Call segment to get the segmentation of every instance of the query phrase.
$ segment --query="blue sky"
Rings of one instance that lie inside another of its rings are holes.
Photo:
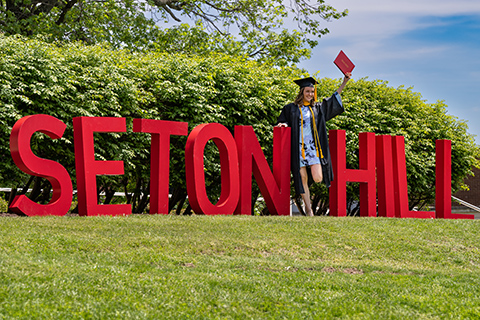
[[[331,32],[320,39],[319,44],[312,52],[312,59],[300,62],[300,67],[305,68],[311,74],[320,71],[318,77],[338,78],[343,76],[332,62],[340,50],[344,50],[356,65],[353,75],[354,79],[366,77],[370,80],[379,79],[388,81],[390,86],[395,87],[402,85],[406,87],[413,87],[413,91],[419,92],[428,103],[443,99],[448,106],[447,113],[467,122],[469,128],[468,132],[475,135],[476,143],[480,145],[480,1],[476,0],[396,0],[330,0],[326,2],[339,10],[349,9],[349,15],[343,19],[325,23]]]

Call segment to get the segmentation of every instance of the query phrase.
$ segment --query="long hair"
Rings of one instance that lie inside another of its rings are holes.
[[[294,101],[294,105],[295,104],[298,106],[303,105],[304,99],[304,91],[306,87],[301,87],[297,96]],[[314,100],[313,98],[310,102],[311,106],[312,104],[313,106]]]

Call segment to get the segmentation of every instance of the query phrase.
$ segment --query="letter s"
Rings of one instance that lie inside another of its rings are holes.
[[[70,177],[66,169],[60,164],[54,161],[37,157],[32,151],[30,147],[30,141],[33,134],[38,131],[44,133],[53,139],[57,139],[61,138],[67,125],[53,116],[38,114],[24,117],[16,122],[12,129],[10,140],[10,145],[11,155],[15,163],[19,169],[28,174],[45,178],[51,183],[53,192],[52,197],[49,203],[45,205],[39,204],[34,202],[24,195],[16,196],[10,207],[12,211],[30,216],[65,215],[70,208],[72,200],[73,189]]]

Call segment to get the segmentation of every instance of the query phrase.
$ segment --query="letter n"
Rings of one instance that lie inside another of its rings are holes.
[[[360,182],[360,216],[367,217],[375,217],[376,215],[375,150],[375,133],[359,133],[359,170],[346,169],[346,134],[344,130],[329,130],[329,141],[334,177],[330,189],[330,216],[346,216],[346,182]]]
[[[79,216],[112,215],[122,215],[131,213],[131,204],[98,205],[96,175],[124,175],[123,161],[99,161],[95,160],[94,147],[94,132],[126,132],[126,122],[125,118],[108,117],[77,117],[73,119],[75,157],[78,194],[77,192]]]
[[[453,214],[451,211],[451,140],[436,140],[436,194],[435,209],[437,218],[452,219],[474,219],[474,215],[466,214]]]
[[[58,139],[62,137],[66,126],[63,122],[52,116],[38,114],[24,117],[16,122],[12,129],[10,140],[10,145],[11,155],[16,165],[24,172],[28,174],[45,178],[49,181],[52,186],[53,193],[50,202],[45,205],[39,204],[32,201],[24,195],[16,196],[10,207],[13,212],[22,213],[28,216],[39,216],[56,215],[61,216],[66,214],[70,208],[72,200],[73,189],[70,177],[66,169],[60,164],[51,160],[43,159],[35,156],[30,147],[30,141],[33,134],[38,131],[43,133],[54,139]]]
[[[290,154],[291,150],[290,139],[290,132],[291,128],[274,128],[273,137],[273,175],[253,129],[251,126],[235,126],[235,138],[237,145],[239,161],[240,183],[240,200],[235,213],[238,214],[251,215],[252,179],[252,171],[260,190],[264,198],[268,209],[272,215],[290,215]]]

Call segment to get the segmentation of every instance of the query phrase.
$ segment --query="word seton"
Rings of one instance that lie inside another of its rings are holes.
[[[251,215],[251,196],[252,172],[264,197],[270,212],[277,215],[290,215],[290,128],[275,128],[273,140],[273,174],[251,126],[236,126],[233,138],[227,127],[213,123],[200,125],[193,129],[187,139],[185,155],[186,182],[190,205],[196,213],[211,214],[244,214]],[[12,129],[10,140],[10,146],[12,157],[16,165],[25,173],[45,178],[52,184],[53,194],[50,202],[44,205],[33,202],[24,195],[16,196],[10,207],[13,211],[31,216],[40,215],[65,215],[71,207],[73,189],[70,177],[66,169],[60,164],[54,161],[40,158],[34,155],[30,147],[31,136],[36,132],[41,132],[53,139],[61,138],[67,125],[53,116],[39,114],[24,117],[17,122]],[[94,154],[94,132],[126,132],[126,119],[106,117],[79,117],[73,119],[75,159],[79,215],[123,215],[131,213],[131,204],[99,205],[96,192],[96,175],[124,175],[123,161],[96,161]],[[157,120],[133,119],[133,132],[151,133],[150,213],[168,214],[169,165],[170,155],[170,136],[175,135],[188,135],[188,123]],[[220,198],[215,205],[209,201],[205,187],[204,164],[203,157],[205,144],[212,139],[219,149],[221,169],[221,184],[222,188]]]
[[[219,124],[201,124],[193,129],[187,139],[185,157],[187,191],[192,208],[196,213],[211,214],[251,214],[251,196],[252,172],[265,199],[267,207],[272,214],[289,215],[290,185],[290,128],[274,128],[273,149],[273,173],[270,168],[251,126],[235,126],[233,138],[228,129]],[[372,133],[360,133],[359,138],[359,170],[346,169],[345,130],[330,130],[329,137],[335,179],[330,189],[330,216],[346,216],[346,182],[360,182],[360,216],[377,216],[377,201],[376,192],[378,188],[378,215],[387,217],[473,219],[473,215],[451,214],[451,141],[439,139],[436,143],[436,212],[408,211],[408,201],[404,141],[404,137],[376,136]],[[42,132],[54,139],[60,138],[67,126],[61,121],[49,115],[32,115],[20,119],[13,127],[10,140],[11,154],[16,165],[26,173],[46,178],[52,185],[53,193],[51,201],[45,205],[34,203],[23,195],[17,196],[11,206],[11,210],[29,215],[65,215],[71,206],[73,189],[70,177],[62,165],[51,160],[37,158],[30,149],[30,139],[34,132]],[[96,191],[96,175],[124,175],[123,161],[95,161],[93,132],[126,132],[126,118],[90,117],[73,118],[75,158],[78,194],[79,215],[122,215],[131,213],[131,205],[98,205]],[[150,213],[168,214],[169,161],[170,157],[170,136],[175,135],[188,135],[188,123],[157,120],[133,119],[133,132],[151,133],[151,166]],[[205,144],[212,139],[219,150],[221,170],[221,197],[215,205],[208,200],[205,185],[203,156]]]

